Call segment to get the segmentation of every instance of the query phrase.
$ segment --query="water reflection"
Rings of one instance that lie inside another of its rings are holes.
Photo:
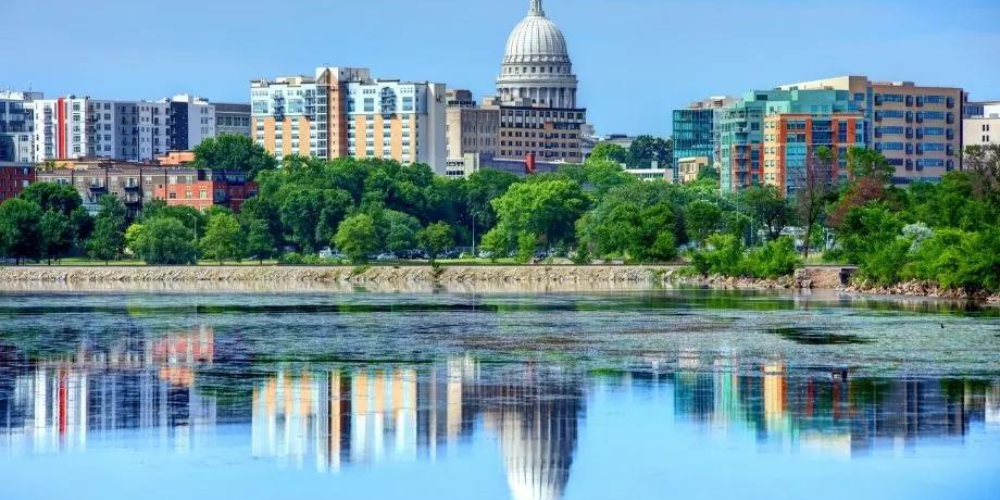
[[[843,380],[847,373],[833,372],[828,376],[790,376],[783,363],[777,361],[760,366],[760,376],[738,376],[731,368],[738,363],[730,359],[714,359],[706,371],[696,371],[689,368],[701,368],[697,359],[686,363],[688,369],[673,374],[676,417],[700,424],[706,432],[725,434],[752,434],[762,447],[776,450],[809,451],[846,455],[866,454],[880,445],[914,447],[923,439],[963,438],[976,423],[1000,427],[997,411],[1000,394],[1000,381],[907,378],[903,379],[867,379]]]
[[[752,437],[763,453],[815,453],[845,456],[863,455],[878,447],[913,448],[925,441],[961,440],[974,429],[1000,431],[1000,381],[945,379],[847,379],[844,372],[791,374],[782,360],[773,360],[746,374],[739,359],[685,352],[676,361],[660,360],[625,371],[585,372],[560,363],[488,364],[466,356],[421,365],[312,365],[268,367],[258,371],[219,370],[233,358],[220,351],[215,332],[208,326],[159,337],[125,337],[96,350],[83,342],[73,354],[33,360],[9,345],[0,351],[0,448],[8,455],[87,451],[88,439],[120,440],[132,446],[158,446],[182,453],[207,443],[225,425],[245,430],[252,455],[287,466],[329,472],[396,461],[436,460],[459,451],[480,433],[495,438],[512,499],[562,499],[568,483],[591,396],[597,388],[672,394],[674,420],[695,432],[737,440]]]

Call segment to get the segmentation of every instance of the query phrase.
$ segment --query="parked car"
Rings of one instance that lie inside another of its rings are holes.
[[[338,251],[328,247],[321,250],[318,255],[320,259],[331,260],[341,260],[346,259],[346,256]]]
[[[399,258],[396,254],[392,253],[383,253],[376,256],[376,260],[380,262],[399,260]]]

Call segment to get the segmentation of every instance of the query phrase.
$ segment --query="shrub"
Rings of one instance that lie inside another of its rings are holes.
[[[751,275],[758,278],[777,278],[793,274],[796,266],[800,263],[799,256],[795,249],[794,243],[791,238],[781,237],[753,251],[748,258],[749,262],[747,266]]]

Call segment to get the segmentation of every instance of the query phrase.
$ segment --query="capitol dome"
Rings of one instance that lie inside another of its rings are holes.
[[[566,42],[562,33],[556,25],[546,17],[541,9],[541,1],[534,1],[527,17],[516,26],[510,35],[507,42],[504,63],[563,62],[570,63]]]
[[[577,79],[572,70],[572,65],[564,35],[554,23],[546,17],[541,0],[531,0],[528,14],[513,30],[508,38],[500,75],[498,79],[498,95],[502,101],[510,102],[529,99],[532,106],[552,108],[576,108]]]

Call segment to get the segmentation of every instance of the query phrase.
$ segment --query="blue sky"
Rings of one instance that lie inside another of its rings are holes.
[[[157,99],[185,91],[219,101],[248,100],[249,79],[311,73],[317,65],[368,66],[377,77],[435,81],[475,91],[477,98],[493,90],[507,35],[528,9],[529,0],[285,0],[34,0],[4,1],[0,42],[4,49],[0,88],[35,88],[51,96],[71,93],[96,97]],[[750,89],[844,74],[866,74],[878,80],[910,80],[929,85],[963,86],[976,99],[1000,99],[1000,0],[544,0],[546,13],[564,30],[581,84],[581,99],[599,133],[670,133],[670,110],[709,95],[737,95]]]

